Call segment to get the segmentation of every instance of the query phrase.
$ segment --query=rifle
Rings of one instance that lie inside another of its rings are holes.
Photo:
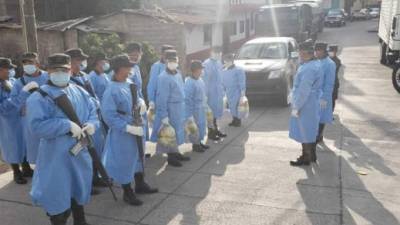
[[[86,137],[78,141],[78,142],[70,151],[71,154],[75,156],[86,146],[90,155],[93,161],[94,165],[98,170],[101,176],[106,183],[111,192],[113,197],[116,202],[117,198],[112,188],[112,184],[108,175],[93,145],[93,141],[90,135],[86,134]],[[53,99],[55,103],[68,118],[73,122],[82,127],[82,125],[71,103],[66,94],[62,94],[62,95],[58,97]],[[39,92],[44,96],[47,96],[48,94],[39,88]]]
[[[136,126],[143,126],[143,122],[142,118],[140,114],[140,108],[137,101],[137,92],[136,85],[134,84],[130,84],[130,90],[132,98],[132,107],[133,125]],[[143,142],[143,138],[142,136],[134,135],[136,139],[139,155],[141,161],[143,173],[144,175],[144,155]]]

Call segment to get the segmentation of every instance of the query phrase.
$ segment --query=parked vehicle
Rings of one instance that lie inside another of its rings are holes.
[[[256,36],[283,37],[292,37],[299,41],[303,41],[310,38],[316,40],[318,32],[322,32],[323,28],[323,10],[314,2],[299,1],[291,4],[273,4],[260,7],[256,17]]]
[[[351,21],[360,20],[366,20],[370,19],[370,15],[368,9],[364,9],[366,8],[359,10],[358,11],[354,11],[352,12]]]
[[[400,34],[400,4],[398,0],[382,0],[380,14],[378,35],[381,48],[380,62],[383,64],[393,68],[392,77],[392,82],[395,89],[400,93]]]
[[[290,37],[267,37],[265,38],[257,38],[249,41],[242,46],[239,50],[235,60],[235,65],[243,68],[246,72],[247,84],[246,92],[248,96],[255,97],[263,97],[263,99],[267,96],[278,97],[279,103],[284,106],[288,106],[288,96],[292,88],[293,82],[293,78],[296,72],[298,64],[298,45],[295,39]]]
[[[371,18],[379,18],[380,13],[380,9],[378,8],[370,8],[369,10],[369,14]]]
[[[325,26],[332,26],[332,25],[341,27],[346,25],[346,17],[343,9],[332,9],[330,10],[329,10],[326,17],[325,18],[325,23],[324,21]]]

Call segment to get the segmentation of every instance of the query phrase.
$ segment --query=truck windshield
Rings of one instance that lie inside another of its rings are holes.
[[[239,52],[237,59],[282,59],[287,58],[287,51],[286,44],[284,43],[259,43],[255,44],[247,44],[242,47]]]
[[[328,12],[328,16],[334,16],[341,15],[341,11],[336,10],[332,11],[332,10]]]

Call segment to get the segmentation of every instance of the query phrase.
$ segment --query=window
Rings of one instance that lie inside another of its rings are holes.
[[[245,29],[245,21],[240,21],[240,33],[244,33]]]
[[[230,4],[233,5],[235,5],[242,4],[242,0],[230,0]]]
[[[204,33],[204,38],[203,40],[205,41],[203,41],[205,45],[211,44],[212,38],[212,25],[206,24],[208,25],[204,25],[203,29]]]
[[[237,58],[238,59],[283,59],[287,57],[287,48],[286,44],[282,43],[261,43],[259,44],[247,44],[242,47],[239,51]]]
[[[236,21],[233,21],[231,26],[232,28],[232,36],[235,35],[237,35],[237,25]]]

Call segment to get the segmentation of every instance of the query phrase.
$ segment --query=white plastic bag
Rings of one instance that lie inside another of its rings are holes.
[[[159,130],[158,135],[158,139],[156,148],[156,152],[159,153],[169,153],[176,152],[177,150],[177,141],[175,129],[169,124],[162,124]]]
[[[198,127],[194,121],[193,118],[191,118],[187,120],[185,124],[185,138],[187,143],[198,144],[199,144],[200,140],[200,136]]]
[[[249,108],[249,102],[246,96],[244,96],[240,98],[238,108],[239,118],[244,119],[248,118],[250,109]]]

